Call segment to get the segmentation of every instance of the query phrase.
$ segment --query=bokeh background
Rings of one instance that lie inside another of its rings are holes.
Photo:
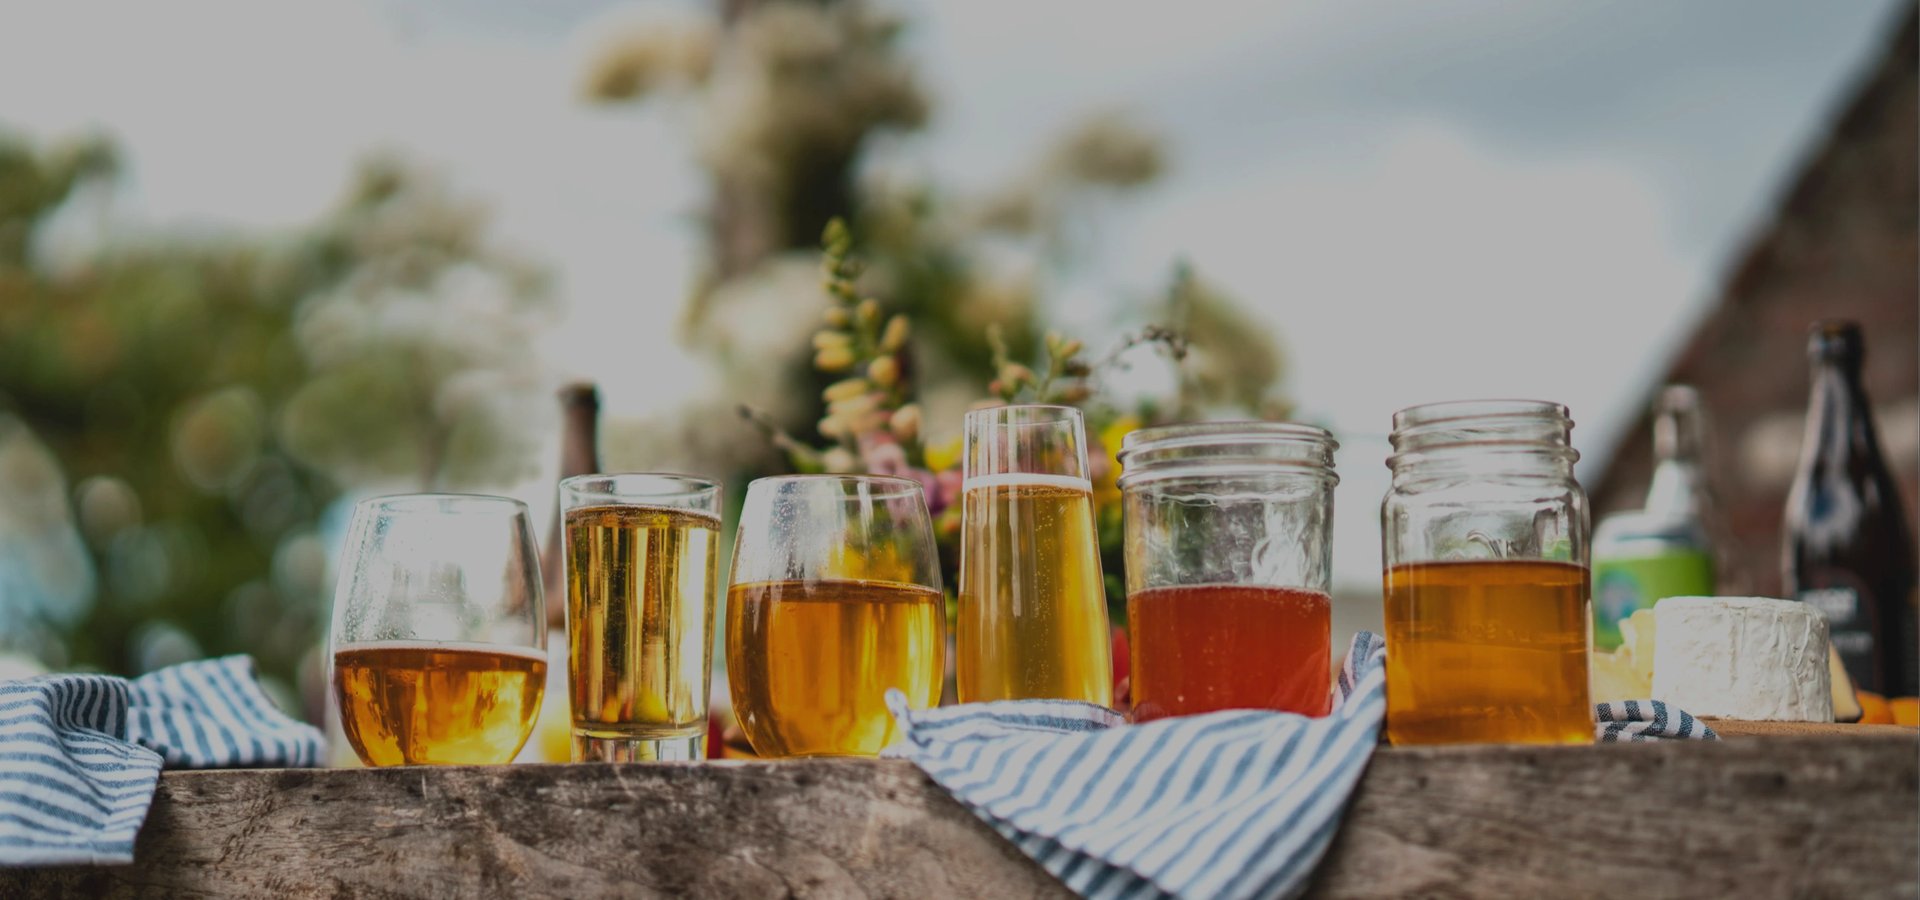
[[[1089,403],[1107,426],[1176,416],[1284,416],[1331,427],[1341,441],[1335,570],[1341,630],[1378,620],[1378,502],[1391,412],[1422,401],[1516,395],[1564,401],[1576,417],[1581,474],[1604,510],[1637,505],[1647,469],[1646,403],[1665,379],[1700,383],[1718,423],[1713,475],[1736,526],[1742,584],[1777,590],[1778,509],[1799,448],[1805,324],[1827,314],[1869,322],[1870,385],[1911,512],[1920,434],[1916,365],[1914,3],[1886,0],[1608,5],[1570,2],[1117,4],[1084,2],[351,2],[274,5],[182,0],[156,5],[77,2],[0,8],[0,672],[82,668],[131,673],[211,653],[252,652],[283,702],[314,717],[334,553],[353,498],[421,488],[512,493],[549,521],[561,444],[556,388],[579,379],[599,385],[604,467],[706,473],[733,484],[793,466],[767,428],[828,450],[813,336],[830,301],[820,287],[818,237],[830,216],[846,216],[869,268],[859,287],[910,320],[919,435],[929,452],[957,437],[961,412],[1003,374],[987,335],[997,324],[1013,358],[1043,362],[1049,329],[1087,346]]]

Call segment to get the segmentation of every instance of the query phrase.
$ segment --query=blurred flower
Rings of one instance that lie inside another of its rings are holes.
[[[1139,417],[1128,414],[1115,417],[1096,433],[1095,445],[1089,452],[1090,478],[1093,484],[1095,503],[1100,504],[1112,504],[1120,501],[1120,492],[1117,483],[1121,470],[1118,454],[1126,436],[1144,425]]]
[[[889,420],[889,426],[895,436],[901,440],[910,442],[918,440],[921,418],[920,407],[916,404],[907,404],[894,411]]]
[[[107,474],[84,479],[75,489],[75,504],[81,529],[94,544],[103,544],[123,529],[140,524],[142,512],[138,496],[124,479]]]
[[[141,626],[135,633],[131,641],[135,663],[140,672],[145,673],[169,666],[200,659],[205,655],[199,643],[189,634],[178,626],[166,620],[152,620]]]
[[[843,371],[852,366],[854,359],[851,349],[843,346],[823,348],[814,356],[814,365],[823,372],[833,373]]]
[[[958,469],[963,449],[963,438],[957,436],[949,440],[936,444],[928,445],[925,450],[925,459],[929,468],[936,472],[944,472]]]
[[[184,474],[197,486],[206,491],[221,491],[242,476],[254,461],[266,436],[265,410],[257,394],[249,387],[233,386],[208,393],[192,403],[175,421],[172,445],[174,458]]]
[[[904,315],[895,315],[888,323],[881,340],[881,349],[885,352],[895,352],[905,346],[910,332],[910,324]]]
[[[856,377],[843,380],[835,383],[824,389],[822,395],[823,399],[830,403],[850,399],[867,393],[873,389],[873,384],[865,379]]]
[[[840,474],[855,472],[858,467],[858,461],[854,454],[843,447],[834,447],[823,454],[823,462],[826,472]]]

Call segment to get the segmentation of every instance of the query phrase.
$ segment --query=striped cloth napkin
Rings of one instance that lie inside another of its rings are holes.
[[[131,863],[135,837],[148,811],[162,768],[211,768],[245,766],[311,766],[319,763],[325,742],[318,729],[285,716],[259,688],[250,657],[231,656],[168,667],[133,680],[97,675],[54,675],[0,683],[0,823],[0,866]]]
[[[1346,803],[1378,742],[1385,708],[1385,644],[1377,633],[1357,633],[1335,686],[1334,711],[1323,719],[1266,711],[1228,711],[1125,727],[1124,716],[1102,706],[1066,701],[1009,701],[911,711],[899,691],[889,691],[888,704],[903,727],[903,737],[884,755],[912,760],[972,811],[1078,894],[1092,898],[1276,898],[1301,894],[1337,830]],[[1713,738],[1703,723],[1651,701],[1597,707],[1599,741],[1639,741],[1676,737]]]

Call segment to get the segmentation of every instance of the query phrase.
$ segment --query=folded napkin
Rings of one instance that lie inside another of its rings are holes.
[[[147,813],[162,768],[211,768],[241,766],[313,766],[321,759],[325,740],[317,729],[283,715],[258,687],[250,657],[231,656],[168,667],[133,680],[97,675],[54,675],[0,683],[0,828],[0,866],[130,863],[136,834]]]
[[[1334,711],[1323,719],[1268,711],[1228,711],[1127,726],[1120,713],[1096,705],[1063,701],[1010,701],[911,711],[898,691],[888,692],[889,703],[904,735],[885,755],[911,759],[961,802],[1079,895],[1096,898],[1292,897],[1302,892],[1339,826],[1345,806],[1379,740],[1386,705],[1384,643],[1377,633],[1357,633],[1335,686]],[[1596,738],[1602,742],[1713,736],[1703,723],[1651,701],[1598,706]]]

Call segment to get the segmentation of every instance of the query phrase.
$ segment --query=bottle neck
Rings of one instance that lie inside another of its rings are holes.
[[[1816,360],[1805,436],[1802,468],[1846,471],[1878,457],[1877,438],[1857,366],[1841,360]]]
[[[1702,461],[1703,428],[1697,409],[1690,406],[1677,406],[1662,410],[1654,424],[1656,465],[1643,508],[1650,516],[1674,519],[1699,517],[1704,511],[1706,486]]]
[[[575,411],[569,410],[564,428],[561,455],[561,477],[595,473],[600,470],[597,448],[597,411]]]
[[[601,472],[597,446],[598,400],[590,396],[583,399],[570,397],[563,405],[562,431],[559,478]]]

